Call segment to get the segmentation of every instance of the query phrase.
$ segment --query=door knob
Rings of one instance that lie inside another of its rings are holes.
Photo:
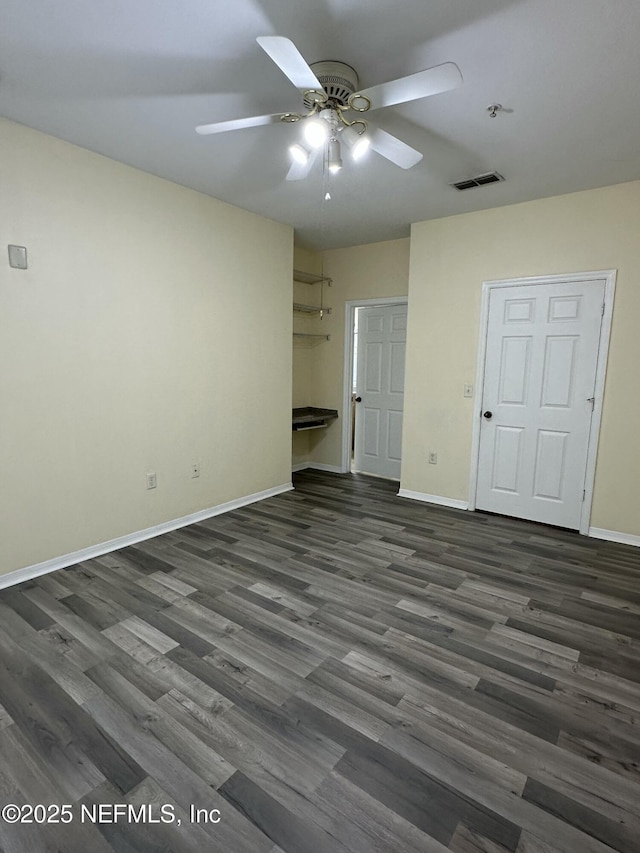
[[[483,417],[488,420],[490,420],[492,417],[492,412],[488,410],[483,413]]]
[[[361,402],[362,399],[361,396],[356,396],[355,398],[355,402]]]

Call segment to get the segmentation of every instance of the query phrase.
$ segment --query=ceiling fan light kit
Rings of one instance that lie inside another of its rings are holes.
[[[332,138],[329,142],[327,148],[327,162],[328,168],[331,174],[335,174],[342,168],[341,149],[338,139]]]
[[[382,156],[404,169],[410,168],[422,159],[422,153],[381,129],[369,130],[368,122],[360,116],[376,109],[427,97],[457,88],[462,82],[462,76],[455,63],[446,63],[393,81],[360,90],[357,72],[346,63],[330,60],[308,64],[292,42],[283,36],[260,36],[256,41],[301,93],[306,114],[288,113],[265,115],[198,126],[196,132],[205,135],[280,122],[295,123],[302,121],[304,142],[295,142],[288,148],[294,161],[286,180],[299,180],[306,177],[316,159],[315,152],[324,149],[323,163],[334,174],[342,168],[341,141],[349,148],[353,160],[359,160],[370,147]]]
[[[302,165],[306,165],[309,160],[310,153],[303,144],[296,142],[289,147],[289,151],[293,160]]]
[[[361,159],[370,147],[371,143],[369,136],[365,135],[367,129],[365,122],[354,122],[351,126],[344,128],[341,133],[341,138],[350,149],[352,157],[355,161]],[[359,132],[355,128],[356,123],[363,125],[363,130]]]
[[[329,111],[323,110],[318,117],[309,118],[305,121],[304,126],[303,134],[307,143],[314,148],[319,148],[326,142],[329,136],[329,126],[326,117],[322,114]]]

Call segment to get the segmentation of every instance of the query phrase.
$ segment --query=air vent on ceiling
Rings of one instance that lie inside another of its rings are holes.
[[[472,178],[452,183],[451,186],[452,186],[461,191],[480,186],[497,182],[501,182],[506,179],[496,171],[488,173],[482,174]]]

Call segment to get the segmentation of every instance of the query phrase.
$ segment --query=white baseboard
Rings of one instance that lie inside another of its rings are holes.
[[[640,547],[640,536],[600,528],[590,527],[588,531],[588,535],[594,538]]]
[[[326,464],[324,463],[307,462],[305,463],[299,463],[292,467],[292,472],[296,472],[307,469],[311,469],[324,472],[342,474],[340,473],[345,473],[340,466]]]
[[[468,502],[430,494],[403,489],[399,489],[398,496],[410,499],[458,509],[468,510],[469,506]]]
[[[309,468],[320,471],[325,472],[340,474],[345,473],[339,465],[332,465],[323,463],[309,462]]]
[[[291,482],[249,495],[175,519],[61,556],[8,573],[0,576],[0,589],[8,587],[83,561],[94,558],[180,528],[245,506],[294,489]]]

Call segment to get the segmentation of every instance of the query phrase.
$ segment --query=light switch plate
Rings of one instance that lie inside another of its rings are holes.
[[[27,252],[26,247],[9,244],[8,249],[9,261],[10,267],[18,269],[27,269]]]
[[[464,387],[463,393],[464,397],[469,398],[473,397],[473,385],[469,384],[465,384]]]

